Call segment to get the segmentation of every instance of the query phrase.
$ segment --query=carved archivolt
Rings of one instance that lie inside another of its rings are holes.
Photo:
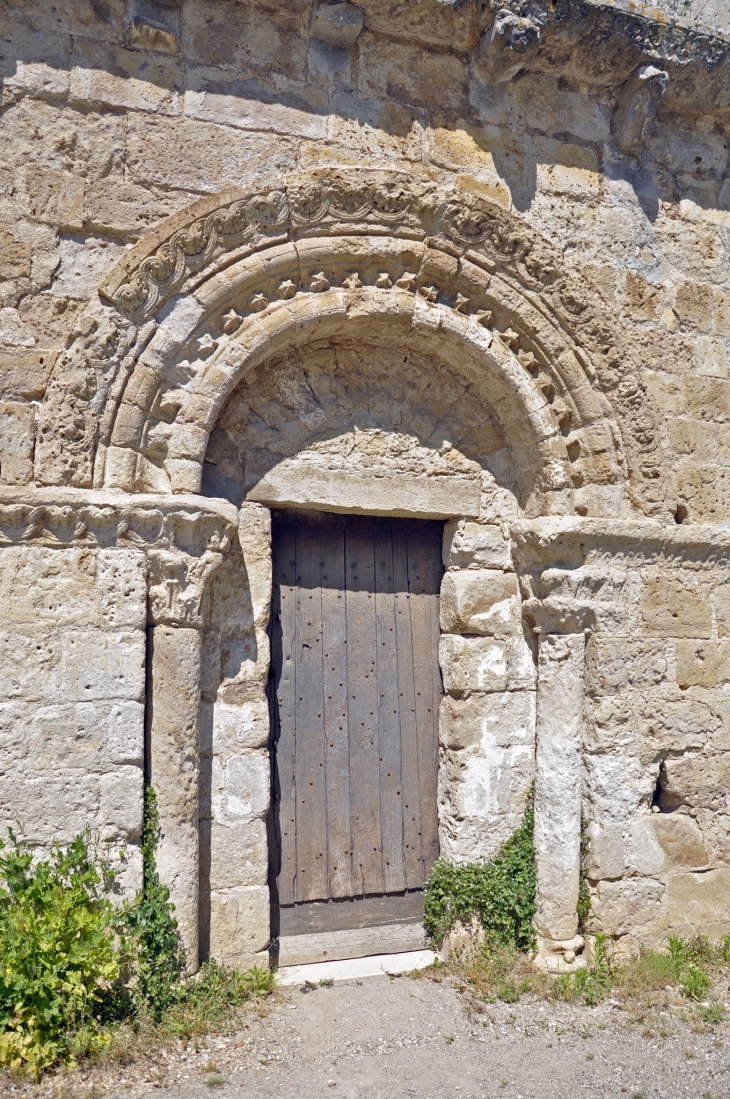
[[[532,510],[565,510],[572,498],[581,515],[624,507],[625,486],[631,502],[647,515],[663,513],[662,463],[655,418],[639,378],[639,368],[599,295],[564,267],[560,252],[511,215],[479,198],[395,173],[329,172],[255,194],[209,198],[169,220],[123,258],[100,289],[101,300],[83,319],[65,355],[59,357],[40,422],[37,477],[42,483],[105,486],[131,491],[198,491],[207,439],[229,395],[246,372],[290,345],[341,334],[412,340],[482,379],[523,472],[523,499],[533,497]]]

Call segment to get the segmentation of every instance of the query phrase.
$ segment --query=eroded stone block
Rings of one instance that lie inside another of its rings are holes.
[[[445,567],[507,569],[511,567],[510,547],[503,535],[501,528],[495,525],[474,523],[463,519],[446,523],[444,529],[443,558]]]
[[[516,575],[489,569],[473,570],[448,571],[443,578],[440,596],[440,617],[442,630],[448,633],[457,633],[504,636],[521,630],[519,594]]]
[[[256,964],[263,964],[259,953],[268,947],[270,936],[270,904],[268,887],[238,887],[210,894],[210,954],[225,964],[244,970]]]

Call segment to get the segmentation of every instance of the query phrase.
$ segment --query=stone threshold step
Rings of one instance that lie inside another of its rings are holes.
[[[354,959],[340,960],[282,967],[277,970],[277,982],[283,986],[301,985],[308,981],[316,985],[321,981],[332,980],[336,982],[402,973],[425,968],[439,959],[439,954],[432,950],[419,950],[392,954],[383,954]]]

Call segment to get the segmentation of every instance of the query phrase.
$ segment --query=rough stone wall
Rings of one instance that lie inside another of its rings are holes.
[[[629,947],[676,930],[727,931],[730,819],[726,803],[730,615],[722,526],[730,517],[730,345],[728,125],[730,64],[722,11],[711,3],[696,24],[675,0],[662,0],[658,12],[622,3],[500,4],[367,0],[329,12],[306,0],[6,0],[0,7],[0,481],[11,507],[0,556],[3,627],[0,823],[20,822],[39,845],[90,824],[106,841],[128,842],[132,863],[141,825],[146,623],[189,654],[188,709],[195,709],[197,660],[202,659],[200,714],[189,716],[186,828],[198,813],[200,848],[180,870],[189,906],[200,882],[201,950],[244,966],[266,949],[269,934],[265,820],[268,804],[267,620],[270,592],[268,513],[260,503],[243,502],[238,541],[223,560],[217,540],[153,551],[126,537],[137,493],[192,492],[205,454],[203,493],[239,504],[276,470],[280,494],[309,479],[310,503],[322,506],[359,474],[347,506],[362,506],[363,470],[390,496],[385,511],[453,516],[444,541],[440,803],[443,852],[456,860],[489,856],[517,823],[533,776],[539,724],[536,635],[587,631],[581,792],[592,839],[589,870],[596,923]],[[224,253],[207,284],[208,238],[196,229],[170,258],[163,219],[201,201],[202,217],[259,188],[256,224],[270,234],[242,277]],[[539,451],[553,479],[534,507],[603,516],[606,524],[593,560],[549,537],[524,557],[517,481]],[[55,512],[55,543],[30,499],[37,484],[53,483],[64,507],[98,475],[106,493],[94,538]],[[129,336],[137,283],[114,276],[130,298],[115,297],[105,281],[137,241],[151,241],[142,284],[151,296],[170,277],[169,304]],[[275,352],[237,387],[216,425],[205,417],[225,382],[223,351],[241,359],[266,336]],[[311,180],[335,180],[340,236],[330,251]],[[109,426],[102,413],[123,394],[125,404],[105,461],[92,470],[93,449]],[[448,507],[418,504],[419,476],[465,493]],[[295,171],[303,179],[275,256],[281,186]],[[351,168],[367,169],[370,208],[353,229],[356,186],[341,182]],[[105,544],[106,505],[121,497],[127,510],[116,543]],[[169,759],[175,707],[153,729]],[[289,310],[284,351],[277,344],[275,310]],[[173,832],[175,770],[167,770],[169,840]],[[672,528],[630,523],[642,506]],[[519,419],[509,401],[519,396],[535,416]],[[391,216],[401,236],[376,237]],[[635,474],[651,491],[631,495]]]
[[[240,552],[232,554],[215,576],[211,586],[208,624],[204,632],[204,661],[202,681],[200,826],[201,832],[201,956],[211,955],[239,967],[268,963],[269,932],[268,845],[266,821],[270,800],[269,711],[265,692],[269,666],[268,620],[271,596],[271,542],[269,510],[259,505],[243,504],[239,529]]]
[[[68,842],[87,826],[115,858],[121,846],[127,850],[123,878],[129,889],[141,885],[140,841],[142,824],[145,677],[146,565],[144,552],[133,549],[59,548],[40,545],[0,546],[0,627],[3,647],[0,662],[0,828],[13,827],[33,844],[46,847],[53,841]]]
[[[442,856],[460,863],[492,857],[520,822],[535,773],[535,738],[536,672],[534,660],[534,640],[524,627],[520,592],[511,557],[507,523],[515,505],[506,492],[493,491],[477,522],[462,519],[446,524],[444,535],[444,574],[440,602],[441,630],[440,658],[445,691],[440,714],[439,820]]]
[[[117,258],[164,217],[200,196],[297,169],[358,165],[425,168],[429,174],[495,201],[547,236],[592,287],[606,295],[642,369],[644,382],[660,410],[677,504],[693,520],[719,521],[727,516],[727,343],[730,336],[725,269],[728,193],[724,54],[686,36],[682,18],[664,34],[639,33],[639,17],[605,7],[558,19],[532,14],[540,36],[525,26],[526,49],[495,31],[494,9],[423,0],[411,5],[360,3],[344,30],[312,15],[312,5],[233,1],[31,4],[6,2],[3,9],[2,218],[0,249],[0,477],[7,484],[28,484],[35,474],[37,404],[77,317]],[[613,123],[630,75],[647,55],[669,74],[668,89],[648,111],[638,147]],[[64,427],[70,442],[86,430],[72,422]]]

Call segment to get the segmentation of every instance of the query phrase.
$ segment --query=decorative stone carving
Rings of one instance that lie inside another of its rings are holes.
[[[346,48],[353,46],[359,36],[363,26],[364,16],[362,10],[348,2],[318,4],[314,9],[311,27],[311,37],[332,46]]]
[[[167,550],[153,550],[148,554],[149,568],[149,615],[151,623],[178,626],[202,626],[201,605],[208,580],[223,562],[223,554],[208,550],[198,559],[183,553]]]
[[[155,247],[143,242],[127,254],[101,287],[101,295],[113,305],[105,322],[110,336],[100,342],[108,358],[99,366],[97,349],[78,337],[73,352],[78,385],[59,367],[49,389],[49,404],[42,414],[38,459],[39,477],[51,483],[89,484],[96,439],[105,445],[113,438],[117,466],[128,447],[139,447],[160,380],[152,315],[173,293],[193,293],[198,271],[210,282],[223,262],[230,273],[232,260],[271,245],[276,249],[278,273],[273,282],[262,275],[233,310],[229,301],[215,331],[198,330],[199,347],[213,364],[227,346],[224,337],[240,330],[237,323],[302,294],[326,294],[335,273],[322,267],[318,252],[303,284],[294,249],[290,273],[281,270],[281,240],[303,236],[311,252],[313,232],[338,237],[338,254],[351,248],[352,262],[337,276],[344,290],[355,295],[366,281],[359,258],[371,234],[399,239],[388,251],[396,269],[380,271],[373,283],[380,290],[407,290],[488,326],[511,303],[501,326],[541,395],[547,399],[561,433],[581,431],[580,415],[569,393],[572,383],[585,389],[585,380],[554,369],[556,338],[592,388],[604,390],[624,431],[624,452],[629,464],[629,492],[634,503],[648,515],[663,511],[665,490],[658,430],[630,348],[621,349],[621,337],[607,320],[610,310],[585,283],[565,270],[559,251],[502,209],[472,195],[441,191],[430,181],[391,173],[339,172],[329,177],[298,177],[285,187],[215,205],[211,198],[195,205],[203,213],[181,228],[178,214],[166,240],[163,226],[154,233]],[[591,452],[582,441],[572,448],[578,456],[570,475],[577,489],[592,483]],[[397,266],[399,254],[410,247],[409,241],[430,241],[422,272]],[[197,490],[199,478],[187,456],[179,455],[173,491]],[[105,482],[134,489],[135,460],[132,454]],[[56,414],[79,423],[69,449],[53,427]],[[545,345],[532,326],[544,322],[546,308],[553,327]],[[606,455],[616,446],[615,427],[608,428],[599,452]],[[617,483],[623,475],[618,457],[608,483]],[[541,312],[532,314],[532,295],[542,298]],[[602,456],[597,467],[602,484],[607,480]],[[163,341],[167,361],[172,351],[167,335]],[[97,461],[97,484],[104,478],[102,463]],[[188,416],[181,408],[176,420],[182,425]],[[177,409],[188,399],[182,390]],[[172,434],[164,421],[159,430]],[[193,426],[179,428],[189,436]]]
[[[162,507],[160,499],[141,496],[116,502],[110,494],[90,493],[80,499],[74,494],[51,493],[40,491],[25,493],[26,501],[15,503],[11,493],[0,499],[0,546],[36,543],[61,547],[76,545],[163,547],[201,555],[207,552],[227,553],[235,533],[237,518],[235,508],[229,507],[223,512],[201,508],[200,497],[188,503],[181,497],[170,499],[170,507]],[[57,503],[46,502],[49,496],[62,500]]]

